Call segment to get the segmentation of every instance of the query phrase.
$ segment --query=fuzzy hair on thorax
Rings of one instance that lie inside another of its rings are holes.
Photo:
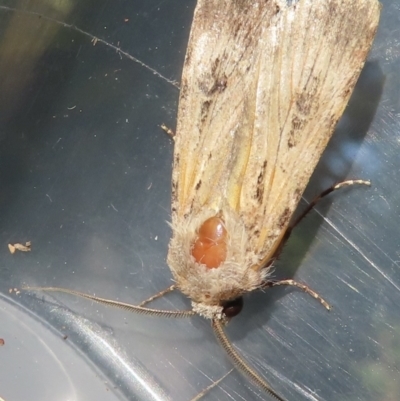
[[[205,209],[196,215],[190,214],[185,218],[177,216],[173,219],[172,226],[173,236],[169,244],[168,263],[176,282],[177,287],[192,300],[193,309],[198,313],[208,318],[220,317],[222,312],[221,302],[232,300],[259,287],[268,275],[271,269],[255,269],[254,266],[260,265],[260,260],[257,255],[245,249],[248,242],[248,235],[244,224],[236,212],[227,207],[222,209]],[[226,261],[217,268],[209,269],[204,265],[196,262],[191,253],[193,244],[198,234],[198,230],[205,220],[218,214],[222,216],[228,236]]]

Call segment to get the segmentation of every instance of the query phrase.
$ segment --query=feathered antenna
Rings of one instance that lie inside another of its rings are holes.
[[[72,295],[91,300],[105,305],[119,308],[127,310],[133,312],[141,314],[161,317],[165,317],[182,318],[189,317],[195,315],[195,312],[191,310],[173,311],[163,310],[148,308],[142,306],[138,306],[125,303],[121,302],[98,297],[80,292],[63,288],[55,287],[32,287],[26,286],[21,288],[24,290],[35,291],[58,292],[66,293]]]
[[[219,342],[228,355],[231,359],[235,367],[244,374],[248,377],[257,385],[261,388],[267,393],[279,401],[286,401],[276,393],[267,382],[252,369],[236,351],[231,344],[224,331],[222,320],[214,319],[212,321],[212,326],[215,334]]]

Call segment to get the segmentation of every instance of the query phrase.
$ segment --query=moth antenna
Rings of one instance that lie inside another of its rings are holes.
[[[205,395],[213,388],[216,386],[230,374],[234,369],[232,369],[219,379],[211,384],[200,393],[196,396],[189,401],[198,401]]]
[[[76,296],[94,301],[108,306],[115,307],[141,314],[162,317],[170,317],[179,318],[190,317],[196,314],[191,310],[173,311],[154,309],[138,306],[133,305],[125,303],[102,298],[94,296],[80,292],[64,288],[52,287],[33,287],[25,286],[21,288],[24,290],[33,291],[61,292]]]
[[[223,328],[223,325],[220,320],[216,319],[212,319],[212,326],[215,334],[219,342],[233,362],[235,367],[244,374],[248,377],[257,385],[267,393],[279,401],[286,401],[276,393],[266,381],[253,370],[237,352],[233,347],[226,335]]]

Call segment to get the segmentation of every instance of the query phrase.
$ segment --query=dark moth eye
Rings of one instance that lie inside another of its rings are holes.
[[[224,301],[223,304],[222,302],[223,312],[227,318],[231,318],[239,314],[241,311],[243,307],[243,297],[238,297],[238,298],[228,301]]]

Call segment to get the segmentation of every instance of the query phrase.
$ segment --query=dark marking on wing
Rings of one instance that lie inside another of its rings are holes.
[[[228,84],[228,79],[224,71],[224,66],[221,67],[221,63],[218,57],[214,59],[209,72],[205,72],[199,79],[198,84],[199,88],[203,93],[206,97],[211,97],[217,92],[222,93],[226,88]]]
[[[201,122],[203,123],[207,118],[208,113],[211,103],[212,102],[208,100],[208,101],[203,102],[201,108]]]
[[[304,119],[302,119],[295,115],[292,120],[291,125],[291,129],[289,133],[288,145],[289,149],[296,146],[298,142],[297,133],[301,131],[304,126]]]
[[[304,115],[308,115],[310,111],[311,107],[311,103],[312,97],[310,94],[305,92],[306,93],[302,93],[297,97],[296,104],[297,108],[300,113]]]
[[[180,97],[180,101],[182,101],[186,99],[187,98],[188,90],[188,83],[186,79],[182,79],[181,84]]]
[[[291,212],[289,208],[287,206],[279,218],[278,223],[279,224],[277,224],[280,229],[282,229],[285,227],[289,220],[291,216]]]
[[[267,165],[267,160],[265,160],[263,164],[260,172],[257,178],[257,186],[256,190],[255,199],[257,199],[258,203],[261,204],[263,199],[264,191],[264,178],[265,172]]]
[[[216,92],[222,93],[226,88],[227,86],[227,78],[225,74],[223,74],[223,77],[215,80],[214,83],[214,84],[208,92],[208,96],[211,96]]]
[[[297,188],[294,192],[295,203],[297,204],[300,199],[302,195],[303,191],[301,188]]]
[[[316,100],[319,99],[317,93],[319,86],[319,77],[311,77],[303,89],[303,91],[297,94],[296,99],[296,105],[298,110],[301,115],[306,116],[310,114],[311,110],[315,105]]]
[[[202,184],[202,181],[201,180],[196,184],[195,189],[198,190],[199,190]]]
[[[172,202],[172,211],[173,213],[176,212],[176,207],[174,207],[176,200],[177,202],[178,186],[178,181],[176,180],[172,180],[171,196]]]
[[[190,216],[194,215],[193,214],[193,211],[194,199],[192,199],[189,207],[189,211],[188,212],[183,214],[183,218],[186,220],[190,218]]]

